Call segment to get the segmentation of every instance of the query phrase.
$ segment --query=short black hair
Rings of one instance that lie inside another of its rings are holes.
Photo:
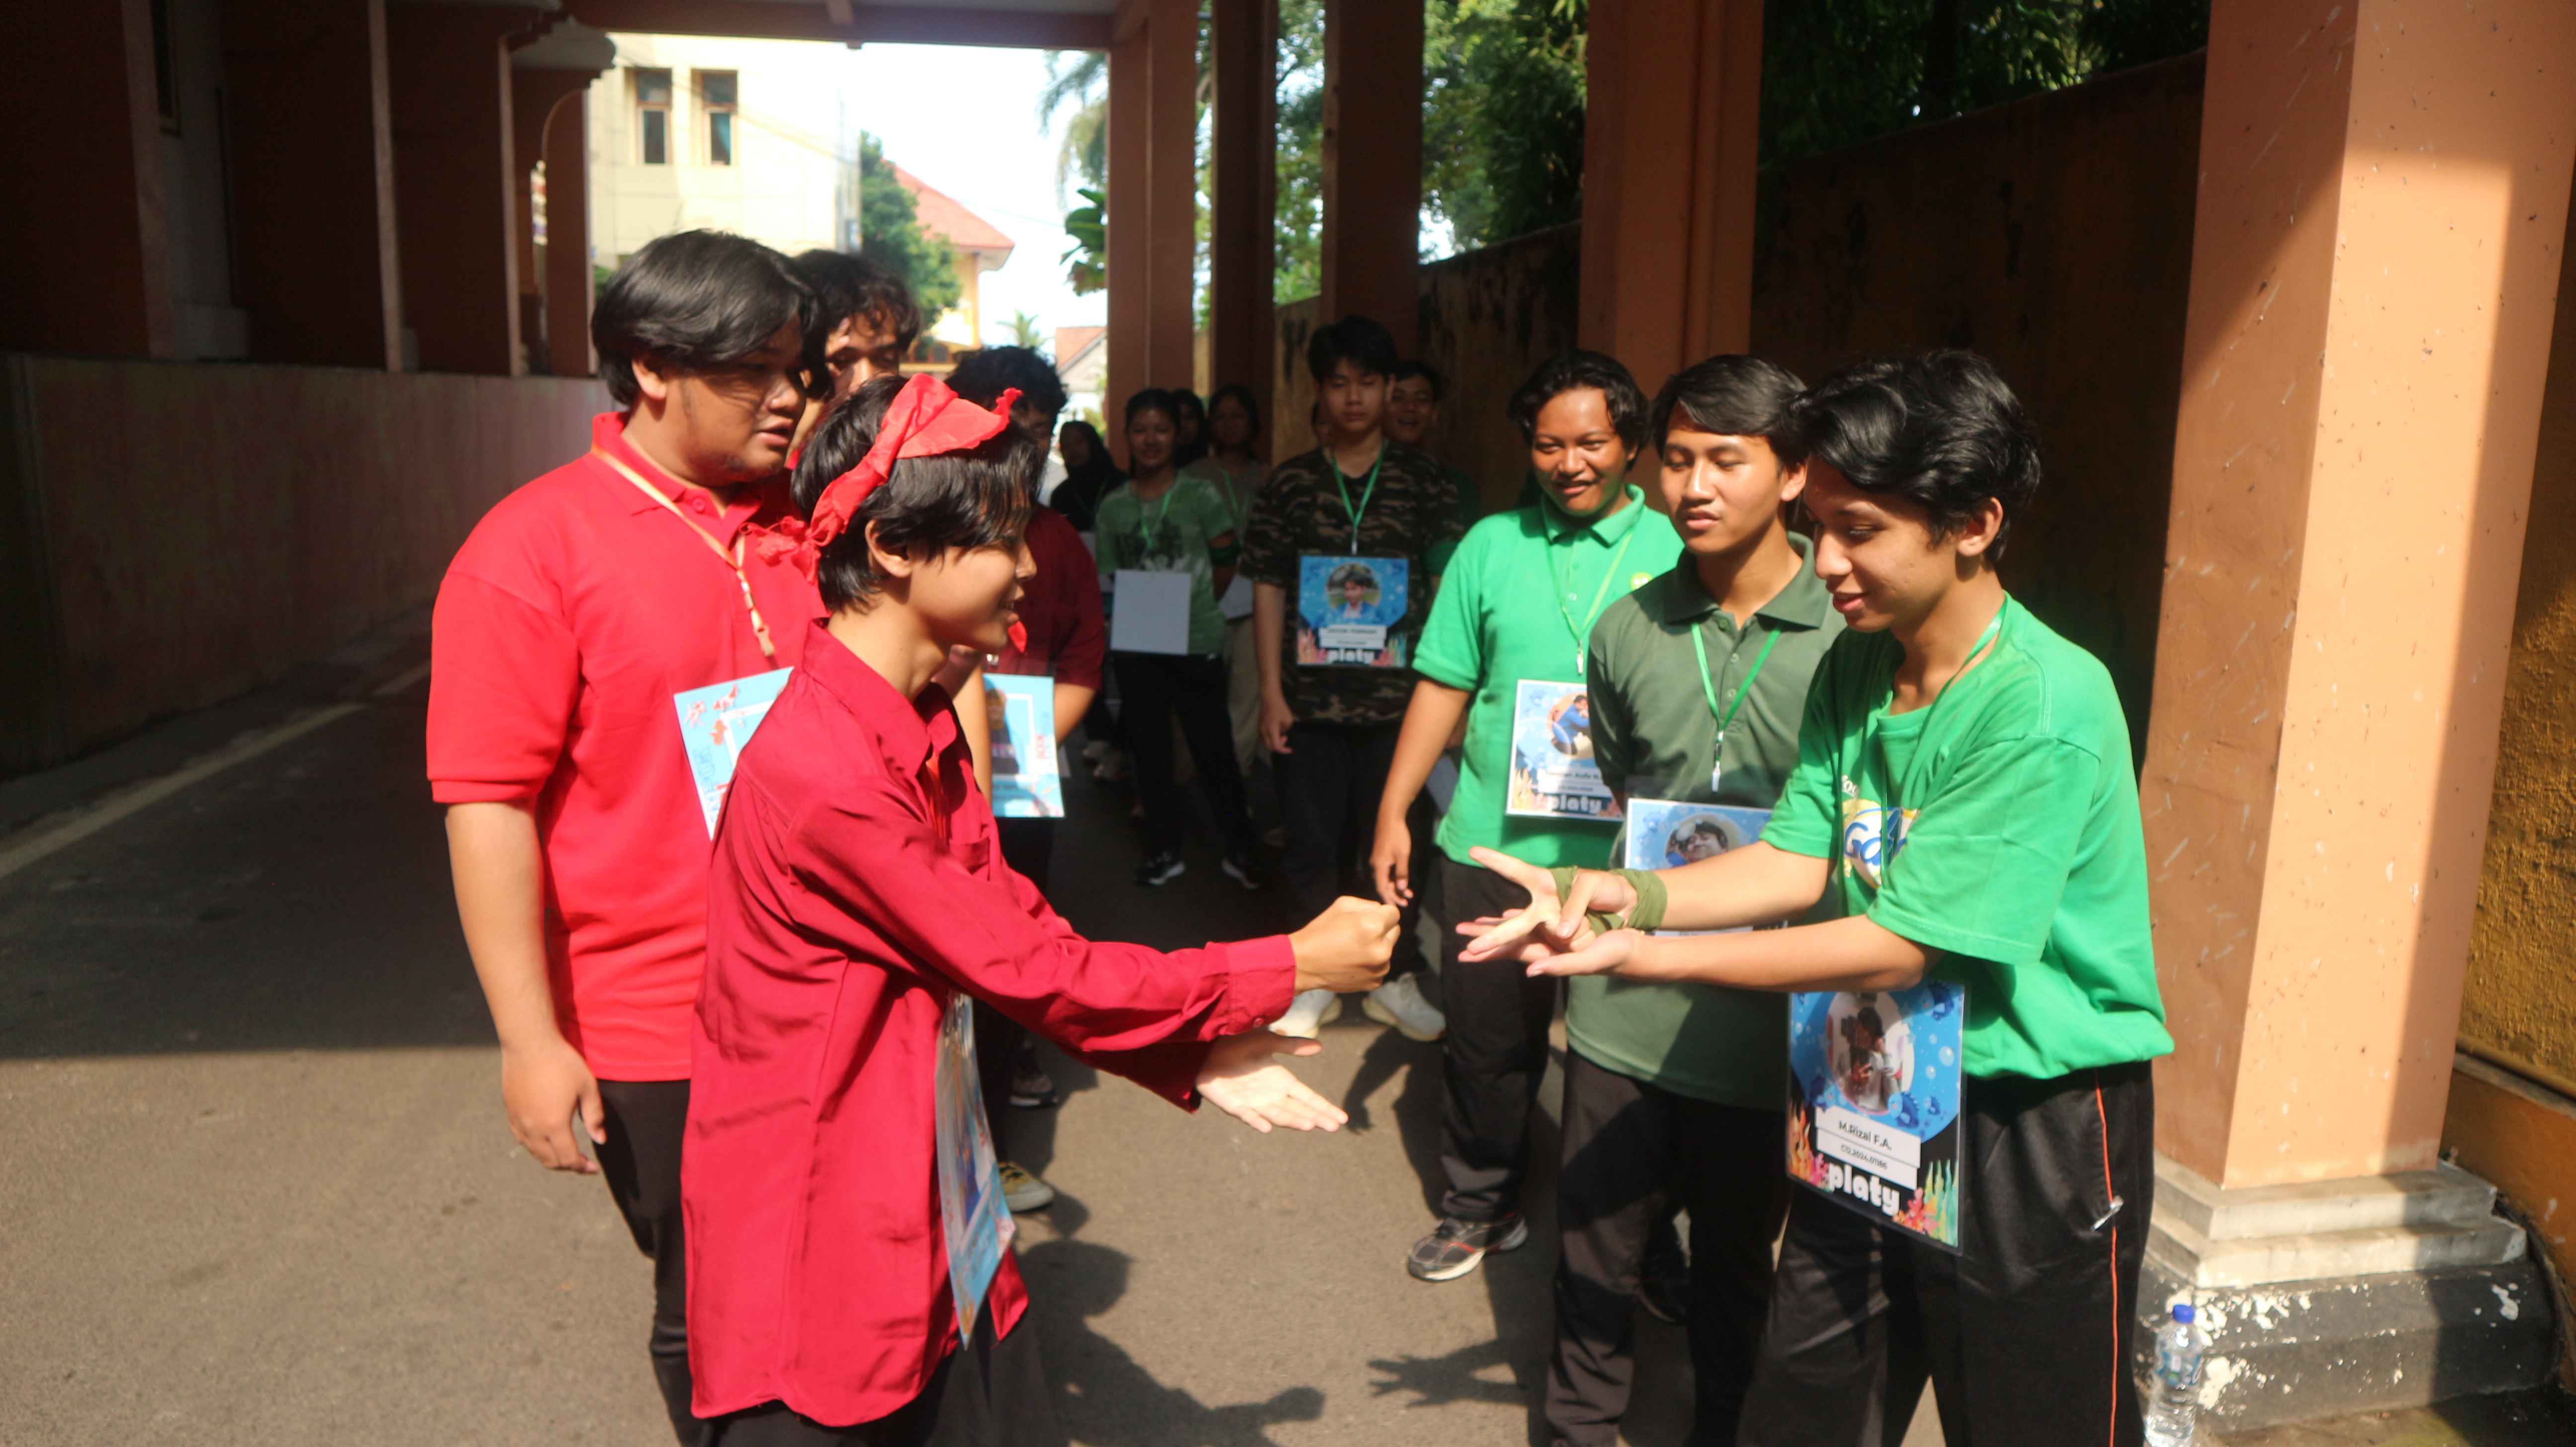
[[[792,262],[798,274],[817,294],[821,301],[824,333],[853,316],[868,316],[894,333],[900,352],[909,353],[923,326],[923,315],[906,281],[878,263],[856,254],[815,248],[799,254]]]
[[[1391,334],[1385,327],[1366,317],[1354,314],[1317,328],[1309,339],[1306,356],[1311,377],[1321,383],[1338,363],[1349,362],[1367,373],[1390,375],[1401,361]]]
[[[1249,440],[1258,440],[1262,433],[1263,419],[1262,410],[1251,388],[1243,383],[1228,383],[1218,388],[1209,399],[1208,410],[1212,416],[1217,405],[1229,398],[1236,400],[1245,410],[1250,418],[1252,426]]]
[[[1507,411],[1527,442],[1534,437],[1537,416],[1547,403],[1566,392],[1589,389],[1602,391],[1615,433],[1631,447],[1642,447],[1646,437],[1647,404],[1632,374],[1624,364],[1603,353],[1575,348],[1544,360],[1512,395]]]
[[[860,505],[845,532],[822,550],[816,572],[823,603],[833,611],[870,604],[889,581],[874,569],[866,529],[874,523],[879,545],[908,557],[923,558],[951,548],[975,548],[1009,543],[1022,535],[1034,504],[1031,482],[1044,448],[1016,427],[1008,427],[968,451],[897,461],[885,482]],[[809,516],[828,484],[858,463],[873,445],[888,408],[907,380],[889,375],[870,380],[826,416],[807,443],[791,479],[791,498],[799,514]]]
[[[2041,461],[2036,430],[2018,397],[1985,358],[1965,350],[1938,350],[1911,357],[1868,361],[1838,372],[1807,392],[1792,408],[1787,425],[1804,457],[1830,465],[1863,491],[1893,495],[1926,512],[1937,536],[1949,536],[1970,520],[1990,497],[2002,503],[2003,524],[1987,556],[2000,559],[2011,524],[2028,508],[2041,482]]]
[[[1064,409],[1068,395],[1054,366],[1033,349],[1016,346],[985,347],[967,354],[953,370],[947,382],[961,398],[989,408],[1005,389],[1017,388],[1021,394],[1021,403],[1047,415],[1052,432],[1052,419]]]
[[[1168,389],[1146,388],[1132,393],[1125,402],[1122,421],[1131,425],[1140,412],[1158,409],[1177,424],[1180,415],[1177,395]]]
[[[1412,359],[1399,361],[1389,374],[1390,384],[1419,377],[1428,383],[1435,404],[1444,401],[1447,391],[1445,377],[1436,369],[1424,362]]]
[[[1677,420],[1692,429],[1725,435],[1765,438],[1784,467],[1794,467],[1805,457],[1787,424],[1789,412],[1805,386],[1791,371],[1763,359],[1741,354],[1720,354],[1700,361],[1672,375],[1654,399],[1650,414],[1650,434],[1659,448]]]
[[[601,289],[590,319],[601,379],[619,408],[634,408],[641,393],[632,368],[641,357],[687,372],[739,363],[759,353],[782,327],[794,325],[802,338],[801,384],[810,396],[827,391],[822,341],[829,328],[818,297],[778,251],[744,237],[712,230],[696,230],[657,237],[628,259]]]

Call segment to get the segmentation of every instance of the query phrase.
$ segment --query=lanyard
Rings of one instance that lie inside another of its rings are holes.
[[[1351,524],[1351,556],[1359,556],[1361,522],[1372,497],[1387,450],[1386,445],[1382,442],[1379,452],[1369,471],[1360,500],[1356,508],[1352,505],[1346,479],[1328,448],[1326,452],[1326,461],[1333,474]]]
[[[1966,661],[1927,706],[1914,757],[1909,764],[1896,801],[1891,801],[1891,808],[1901,811],[1903,798],[1914,797],[1930,751],[1925,747],[1938,708],[1962,676],[1973,667],[1998,636],[2011,605],[2008,598],[1995,616],[1980,634]]]
[[[743,565],[744,541],[739,535],[730,552],[709,533],[692,520],[661,490],[653,485],[618,458],[599,448],[593,448],[592,453],[691,529],[731,570],[738,581],[754,634],[765,659],[775,662],[777,655],[770,632],[757,606]]]
[[[1146,555],[1150,556],[1154,552],[1156,534],[1169,510],[1173,495],[1178,489],[1181,478],[1176,475],[1167,484],[1160,499],[1160,505],[1149,521],[1143,516],[1144,506],[1140,498],[1138,505],[1140,515],[1139,524]]]
[[[1632,524],[1604,569],[1583,623],[1579,624],[1565,604],[1569,580],[1558,575],[1552,548],[1549,555],[1550,580],[1556,585],[1551,594],[1574,640],[1575,673],[1578,680],[1586,675],[1586,645],[1591,625],[1597,621],[1604,607],[1607,590],[1635,537],[1636,525]]]
[[[1731,702],[1721,708],[1708,661],[1704,624],[1695,622],[1693,626],[1694,654],[1708,705],[1717,721],[1717,757],[1712,764],[1712,781],[1719,777],[1725,740],[1733,719],[1749,695],[1750,690],[1781,635],[1776,631],[1770,632],[1747,673],[1737,688]]]

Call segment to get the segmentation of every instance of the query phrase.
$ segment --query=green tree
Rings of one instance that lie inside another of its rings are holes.
[[[961,299],[962,290],[955,268],[954,250],[946,238],[924,233],[918,222],[915,200],[899,181],[877,138],[863,134],[860,139],[859,174],[860,254],[906,280],[922,312],[925,331]]]
[[[1009,324],[1013,345],[1035,350],[1043,348],[1044,338],[1039,319],[1023,311],[1015,310]]]
[[[1579,218],[1586,101],[1585,56],[1587,0],[1429,0],[1425,18],[1424,184],[1426,213],[1445,222],[1461,252]]]

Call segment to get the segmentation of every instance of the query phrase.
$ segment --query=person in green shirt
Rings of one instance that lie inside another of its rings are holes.
[[[1682,1302],[1695,1376],[1693,1442],[1732,1443],[1769,1297],[1774,1243],[1790,1193],[1778,1164],[1784,1125],[1786,1022],[1783,997],[1711,985],[1646,983],[1588,974],[1568,980],[1555,1342],[1545,1408],[1553,1438],[1576,1447],[1612,1447],[1629,1399],[1634,1335],[1630,1281],[1644,1298],[1660,1277],[1656,1246],[1674,1205],[1687,1209],[1692,1243]],[[1803,463],[1782,426],[1803,385],[1783,368],[1748,356],[1722,354],[1675,373],[1650,408],[1658,501],[1682,547],[1680,562],[1610,606],[1590,634],[1586,668],[1595,762],[1623,809],[1622,852],[1632,859],[1694,857],[1755,833],[1795,763],[1808,684],[1843,624],[1784,514],[1806,484]]]
[[[1959,1174],[1947,1195],[1958,1251],[1946,1251],[1845,1195],[1795,1193],[1739,1443],[1877,1442],[1901,1434],[1928,1373],[1949,1441],[2137,1443],[2142,1421],[2129,1367],[2137,1285],[2154,1195],[2152,1058],[2171,1052],[2153,961],[2143,832],[2126,720],[2105,668],[2009,598],[1995,570],[2004,542],[2041,480],[2035,432],[2014,393],[1981,357],[1948,351],[1854,367],[1820,385],[1792,410],[1788,431],[1808,456],[1807,511],[1817,522],[1815,567],[1850,629],[1818,668],[1801,725],[1799,757],[1760,841],[1678,869],[1573,873],[1480,856],[1530,890],[1526,908],[1475,924],[1474,959],[1525,958],[1533,972],[1782,991],[1893,992],[1929,982],[1964,992],[1952,1120]],[[1650,929],[1724,930],[1791,920],[1831,896],[1841,917],[1782,929],[1671,939]],[[1821,1116],[1845,1087],[1825,1078],[1792,1081],[1797,1104]]]
[[[1229,382],[1216,390],[1208,406],[1209,454],[1181,469],[1182,476],[1201,478],[1220,490],[1232,510],[1239,534],[1248,523],[1251,504],[1268,471],[1260,456],[1261,418],[1259,406],[1249,386]],[[1238,767],[1248,780],[1260,758],[1260,689],[1258,665],[1253,646],[1252,583],[1239,573],[1232,586],[1218,598],[1226,623],[1227,703]]]
[[[1553,865],[1603,863],[1614,833],[1606,791],[1570,796],[1551,814],[1514,801],[1526,754],[1553,746],[1523,719],[1576,717],[1582,695],[1585,638],[1604,609],[1673,563],[1681,544],[1627,478],[1647,431],[1646,402],[1624,365],[1600,353],[1573,350],[1543,362],[1510,400],[1509,413],[1526,440],[1540,502],[1483,520],[1468,532],[1444,577],[1414,661],[1417,676],[1377,811],[1371,866],[1379,896],[1400,907],[1413,903],[1418,876],[1436,871],[1439,906],[1454,919],[1502,909],[1512,895],[1511,881],[1471,862],[1471,850],[1496,847]],[[1455,934],[1447,934],[1442,968],[1445,1098],[1441,1157],[1446,1183],[1438,1221],[1408,1254],[1408,1271],[1424,1281],[1452,1280],[1474,1270],[1488,1250],[1512,1250],[1528,1237],[1517,1197],[1527,1164],[1528,1126],[1547,1061],[1555,982],[1527,977],[1509,963],[1461,964]],[[1439,856],[1416,869],[1408,818],[1435,764],[1463,718],[1465,734],[1460,781],[1437,833]],[[1523,701],[1524,683],[1555,685],[1564,702],[1537,716]]]
[[[1186,870],[1180,850],[1187,829],[1183,799],[1176,782],[1172,724],[1177,720],[1224,839],[1223,871],[1247,889],[1260,888],[1242,777],[1236,765],[1227,713],[1223,651],[1225,626],[1217,601],[1232,577],[1239,550],[1239,524],[1223,496],[1202,478],[1179,476],[1173,465],[1177,410],[1169,393],[1150,388],[1132,395],[1125,408],[1130,480],[1103,498],[1095,520],[1098,563],[1112,610],[1130,601],[1117,597],[1115,585],[1119,572],[1186,574],[1190,581],[1185,653],[1111,651],[1123,708],[1120,720],[1132,751],[1148,837],[1148,854],[1134,872],[1138,885],[1157,888]]]

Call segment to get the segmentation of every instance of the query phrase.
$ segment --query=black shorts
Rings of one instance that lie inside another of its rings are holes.
[[[992,1314],[980,1317],[972,1341],[947,1357],[918,1398],[888,1417],[848,1427],[831,1427],[811,1420],[776,1402],[717,1419],[710,1447],[1063,1447],[1067,1440],[1057,1418],[1043,1369],[1035,1313],[1025,1313],[1012,1332],[997,1342],[992,1336]]]

